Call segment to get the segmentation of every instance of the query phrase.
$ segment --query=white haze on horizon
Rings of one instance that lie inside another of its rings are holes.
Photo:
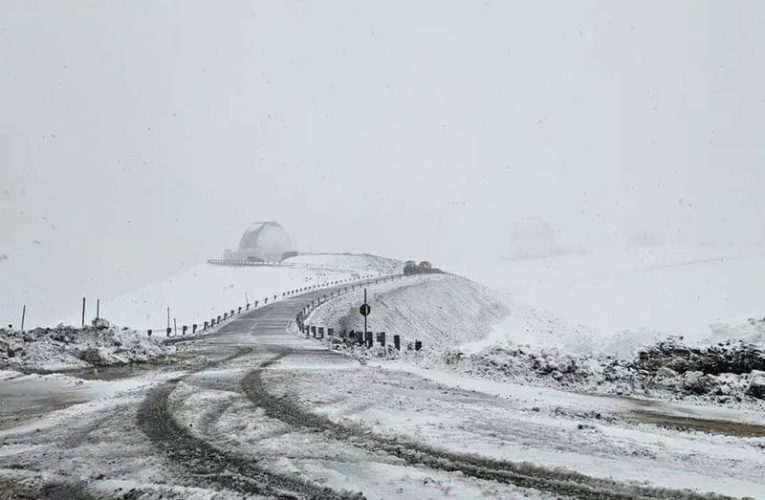
[[[672,244],[761,245],[765,234],[765,144],[761,135],[765,110],[765,4],[758,1],[599,2],[595,1],[443,1],[363,3],[349,1],[115,2],[57,2],[10,0],[0,9],[0,313],[29,303],[53,316],[71,311],[81,296],[110,296],[178,272],[236,245],[243,229],[254,220],[279,220],[301,250],[369,252],[401,258],[495,259],[506,254],[512,224],[528,217],[541,217],[555,228],[563,245],[577,249],[623,244],[634,234],[651,230]]]

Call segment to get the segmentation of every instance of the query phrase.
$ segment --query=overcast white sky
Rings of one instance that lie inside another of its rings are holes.
[[[43,301],[54,307],[87,294],[106,294],[136,286],[220,254],[224,246],[234,246],[249,221],[276,219],[291,233],[299,249],[364,251],[401,257],[502,255],[513,221],[539,215],[555,226],[566,244],[589,247],[620,242],[634,232],[651,229],[679,241],[731,243],[761,241],[765,232],[765,4],[761,1],[385,1],[132,1],[128,2],[4,0],[0,6],[0,257],[0,292],[7,302]]]

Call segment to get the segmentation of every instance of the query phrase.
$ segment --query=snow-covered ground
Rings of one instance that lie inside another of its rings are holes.
[[[139,329],[163,330],[167,323],[167,308],[170,308],[171,321],[176,317],[178,325],[202,324],[206,320],[246,304],[248,298],[251,305],[258,301],[262,305],[263,299],[290,290],[345,279],[353,279],[368,275],[378,276],[400,272],[401,262],[374,256],[342,254],[301,255],[287,260],[283,266],[227,266],[211,264],[200,264],[176,276],[151,284],[132,292],[101,302],[101,316],[107,318],[114,324]],[[63,320],[64,324],[79,325],[81,320],[80,312],[74,311]]]
[[[245,306],[248,298],[253,306],[257,300],[262,307],[267,296],[270,302],[282,299],[282,293],[300,288],[325,285],[332,282],[354,280],[362,277],[392,274],[400,270],[400,262],[371,255],[325,254],[299,256],[282,266],[224,266],[209,264],[200,265],[174,278],[150,285],[134,292],[102,303],[101,312],[117,324],[131,327],[114,327],[100,318],[97,322],[101,328],[92,327],[80,328],[60,325],[52,328],[39,328],[23,331],[0,328],[0,367],[25,371],[48,371],[145,362],[173,353],[173,347],[162,344],[167,317],[165,304],[170,304],[172,318],[177,319],[179,336],[184,325],[189,325],[188,335],[192,333],[190,325],[197,322],[200,334],[205,320]],[[79,315],[68,318],[66,323],[77,324],[81,319]],[[149,336],[145,329],[153,329],[153,335]]]
[[[597,384],[609,376],[630,395],[629,365],[593,357],[606,335],[597,327],[566,320],[539,304],[519,307],[515,293],[507,301],[480,284],[452,275],[423,275],[368,285],[372,329],[424,340],[425,350],[384,357],[379,347],[371,354],[327,351],[326,346],[286,330],[299,310],[327,292],[321,289],[306,297],[290,297],[231,320],[209,337],[185,339],[167,365],[131,366],[124,379],[110,380],[108,370],[89,381],[85,375],[22,375],[16,372],[0,372],[0,392],[9,403],[0,432],[0,488],[9,486],[32,498],[40,491],[56,488],[66,496],[200,498],[271,498],[282,492],[309,498],[348,498],[361,491],[369,498],[670,498],[708,498],[705,493],[765,499],[765,414],[760,400],[728,406],[698,398],[662,402],[643,392],[632,397],[608,395]],[[682,344],[664,344],[642,361],[645,371],[659,371],[664,384],[671,370],[700,367],[719,356],[741,367],[760,362],[760,351],[739,350],[737,343],[711,351],[686,351]],[[361,325],[357,309],[361,296],[359,289],[333,297],[314,311],[308,323],[354,327]],[[276,268],[222,268],[245,273],[268,270],[305,273],[303,278],[331,272],[322,262]],[[507,315],[524,331],[497,338]],[[591,347],[575,354],[568,339],[589,335]],[[747,331],[754,337],[763,326],[753,322]],[[666,352],[689,352],[687,359],[675,359]],[[363,274],[358,267],[334,278]],[[591,385],[573,383],[584,372]],[[694,375],[694,384],[714,383]]]
[[[512,304],[513,314],[494,331],[486,345],[531,344],[560,347],[569,352],[626,355],[634,354],[639,347],[670,335],[682,335],[688,342],[741,337],[749,318],[765,318],[765,248],[669,247],[621,249],[617,248],[532,259],[461,262],[450,268],[504,293]],[[743,335],[756,337],[757,332],[749,331]]]
[[[563,467],[597,477],[640,482],[667,488],[690,488],[736,496],[762,497],[765,492],[765,455],[761,451],[765,444],[765,427],[760,427],[761,437],[744,438],[717,433],[685,432],[643,423],[631,413],[641,405],[625,400],[589,397],[576,394],[504,383],[493,383],[440,371],[412,369],[409,363],[370,363],[353,376],[353,391],[344,391],[343,374],[329,368],[311,369],[285,361],[266,373],[274,394],[297,398],[302,406],[343,425],[349,425],[384,436],[411,436],[420,443],[459,453],[471,453],[499,460],[519,460],[550,467]],[[701,415],[705,418],[748,418],[733,412],[723,413],[677,406],[658,409],[664,415]],[[762,425],[765,415],[747,417]]]
[[[658,343],[667,339],[671,332],[654,331],[648,336],[624,330],[610,332],[587,325],[575,324],[541,307],[516,302],[512,296],[501,297],[484,287],[466,279],[449,275],[425,275],[369,287],[369,301],[373,310],[369,324],[372,331],[386,331],[388,343],[395,334],[407,343],[416,339],[424,341],[425,350],[417,357],[390,351],[354,349],[357,356],[409,357],[420,366],[442,368],[497,380],[603,394],[619,394],[666,399],[699,399],[722,404],[745,406],[759,405],[765,388],[765,345],[761,344],[765,321],[752,320],[739,327],[725,329],[725,333],[737,332],[746,342],[703,343],[700,337],[690,342],[674,338],[670,342]],[[351,293],[320,306],[305,320],[309,324],[343,330],[361,330],[363,322],[357,310],[362,298],[360,293]],[[659,275],[669,269],[709,265],[696,262],[692,264],[653,266]]]
[[[362,492],[368,498],[651,498],[709,498],[705,492],[765,499],[765,417],[761,406],[732,409],[695,402],[668,403],[634,398],[588,395],[452,369],[446,364],[419,363],[429,352],[409,353],[394,361],[370,357],[354,359],[286,329],[300,309],[327,292],[320,290],[307,297],[291,297],[232,320],[212,336],[186,340],[186,361],[140,374],[130,373],[127,380],[72,383],[69,377],[47,379],[0,372],[1,385],[16,403],[8,428],[0,431],[0,487],[11,485],[33,499],[38,490],[56,488],[68,495],[84,494],[115,499],[126,493],[142,498],[236,498],[272,498],[285,491],[297,498],[356,498],[353,492]],[[472,331],[471,342],[481,338],[501,316],[494,294],[483,287],[456,276],[426,276],[404,278],[368,286],[376,320],[406,326],[396,314],[386,314],[386,309],[406,311],[403,317],[416,317],[423,335],[450,321],[454,331]],[[331,299],[315,313],[346,315],[359,297],[356,291]],[[459,349],[460,338],[433,332],[429,342],[443,341],[443,353]],[[43,405],[25,405],[20,390],[43,398]],[[453,304],[445,318],[436,304]],[[64,397],[53,399],[47,391],[52,387]]]

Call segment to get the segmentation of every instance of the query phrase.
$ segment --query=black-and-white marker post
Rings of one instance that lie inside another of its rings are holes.
[[[359,309],[360,314],[364,316],[364,334],[365,336],[368,329],[367,326],[367,316],[371,313],[371,309],[367,302],[367,291],[365,287],[364,292],[364,301],[363,305]]]

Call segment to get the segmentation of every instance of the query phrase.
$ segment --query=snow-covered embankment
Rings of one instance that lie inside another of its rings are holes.
[[[368,301],[373,311],[368,318],[368,329],[375,332],[385,331],[389,339],[398,334],[404,343],[419,340],[426,346],[433,348],[455,347],[470,341],[479,341],[487,336],[496,324],[509,314],[508,305],[498,296],[480,284],[450,274],[429,274],[409,277],[375,286],[368,287]],[[363,301],[363,290],[358,289],[321,305],[311,314],[306,322],[312,325],[320,325],[342,330],[363,331],[364,320],[358,310]]]

